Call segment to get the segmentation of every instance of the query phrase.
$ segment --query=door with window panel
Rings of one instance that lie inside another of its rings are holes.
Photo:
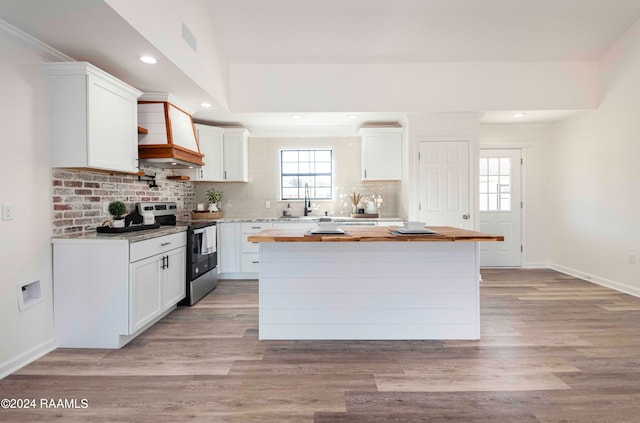
[[[481,265],[494,267],[520,267],[522,263],[522,211],[521,188],[521,151],[517,149],[481,149],[479,163],[479,196],[480,228],[481,232],[504,235],[505,241],[496,243],[480,243]]]

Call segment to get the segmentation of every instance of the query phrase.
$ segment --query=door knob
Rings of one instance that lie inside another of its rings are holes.
[[[462,216],[463,220],[464,218],[465,220],[470,219],[470,215],[468,214],[463,214]]]

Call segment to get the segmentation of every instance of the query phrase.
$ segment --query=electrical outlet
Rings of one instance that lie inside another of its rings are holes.
[[[270,209],[271,208],[271,204],[269,200],[266,200],[265,203],[265,207],[266,209]]]
[[[108,209],[109,205],[109,202],[105,201],[103,201],[102,204],[102,211],[104,214],[108,214],[109,213]]]
[[[631,264],[636,264],[637,256],[635,253],[629,253],[628,256],[628,263]]]
[[[9,221],[14,219],[14,209],[13,205],[9,204],[2,204],[2,220],[5,221]]]

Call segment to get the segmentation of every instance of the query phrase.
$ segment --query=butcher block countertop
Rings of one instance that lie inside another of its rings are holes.
[[[391,232],[398,227],[354,227],[350,226],[346,228],[347,234],[343,235],[326,234],[318,235],[311,235],[301,230],[281,229],[267,229],[247,237],[249,242],[377,242],[464,242],[505,241],[503,236],[489,234],[457,228],[444,226],[436,226],[427,228],[437,233],[425,235],[396,235]]]

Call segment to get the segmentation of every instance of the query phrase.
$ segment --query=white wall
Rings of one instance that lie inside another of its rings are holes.
[[[51,179],[49,163],[49,132],[48,87],[42,67],[43,60],[38,53],[26,48],[5,32],[0,24],[0,90],[4,99],[0,102],[0,125],[2,129],[0,144],[3,162],[0,168],[0,203],[14,205],[15,219],[11,221],[0,221],[0,378],[34,358],[53,349],[53,323],[50,232],[51,228]],[[15,284],[41,280],[43,301],[21,312],[18,307],[18,293]]]
[[[549,191],[552,187],[548,177],[548,166],[550,154],[550,133],[552,124],[481,124],[480,129],[480,148],[517,148],[522,149],[524,161],[523,190],[525,205],[524,227],[525,245],[525,267],[545,267],[549,264],[548,236]]]
[[[556,268],[582,276],[640,295],[640,264],[628,264],[628,253],[640,254],[640,101],[640,22],[634,25],[607,54],[601,65],[602,102],[597,110],[582,114],[556,125],[551,134],[550,167],[550,205],[553,211],[549,232],[550,258]]]

